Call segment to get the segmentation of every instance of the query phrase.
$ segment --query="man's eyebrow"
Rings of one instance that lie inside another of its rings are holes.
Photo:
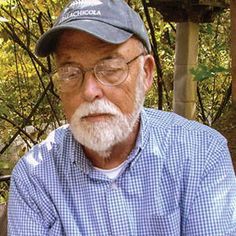
[[[71,56],[66,54],[67,53],[62,53],[61,52],[60,57],[63,56],[65,58],[63,62],[61,63],[59,63],[59,67],[69,65],[77,65],[81,67],[82,68],[84,67],[79,63],[74,61],[72,57]],[[124,54],[123,56],[122,54],[118,52],[114,52],[110,54],[100,58],[95,62],[95,64],[99,62],[99,61],[112,59],[119,58],[124,58]]]
[[[58,68],[66,66],[76,66],[82,68],[84,67],[81,65],[81,64],[70,59],[71,60],[67,60],[63,62],[58,65]]]
[[[120,54],[122,53],[115,52],[111,54],[101,58],[100,60],[112,59],[117,58],[124,58],[124,55]]]

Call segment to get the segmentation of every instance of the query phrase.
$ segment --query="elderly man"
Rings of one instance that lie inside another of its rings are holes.
[[[9,235],[37,236],[48,235],[102,235],[122,235],[152,235],[171,236],[175,235],[202,236],[217,236],[236,235],[236,182],[226,140],[217,132],[196,122],[186,120],[175,114],[143,108],[144,98],[152,83],[154,66],[154,59],[150,53],[151,49],[147,34],[143,23],[139,16],[122,0],[76,0],[68,4],[53,27],[38,40],[36,54],[43,57],[54,53],[57,70],[54,81],[59,93],[69,125],[61,127],[51,133],[45,141],[35,147],[19,161],[12,174],[9,208]]]

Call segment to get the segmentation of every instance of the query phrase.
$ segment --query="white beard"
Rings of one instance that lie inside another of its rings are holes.
[[[109,156],[112,148],[114,145],[123,141],[126,140],[133,130],[136,122],[138,122],[139,117],[144,101],[144,95],[143,78],[141,74],[137,79],[135,99],[134,100],[134,111],[128,115],[124,115],[119,109],[119,108],[109,101],[104,99],[98,99],[91,103],[86,102],[80,105],[72,116],[70,124],[70,128],[74,137],[79,143],[92,150],[98,153],[100,156],[105,158]],[[90,114],[96,114],[101,113],[111,114],[106,121],[99,121],[94,123],[81,119],[81,118]]]

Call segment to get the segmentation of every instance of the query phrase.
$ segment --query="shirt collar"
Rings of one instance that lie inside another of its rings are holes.
[[[69,127],[68,128],[67,133],[65,139],[64,145],[64,149],[66,149],[64,153],[66,153],[71,160],[71,162],[80,168],[84,173],[88,174],[92,166],[92,164],[90,161],[85,155],[81,144],[77,142],[73,136]]]
[[[80,167],[83,172],[87,174],[93,169],[92,164],[85,155],[83,151],[82,145],[79,144],[74,138],[68,126],[68,131],[65,138],[66,138],[65,147],[64,147],[67,151],[64,153],[68,153],[70,158],[73,163]],[[149,125],[148,118],[146,114],[145,109],[142,109],[140,116],[140,127],[135,146],[129,155],[127,159],[127,164],[131,164],[131,166],[135,166],[134,165],[138,159],[139,155],[145,147],[148,141],[149,137]]]
[[[142,109],[140,117],[140,127],[138,135],[134,149],[133,149],[128,157],[128,162],[126,163],[130,163],[130,168],[132,168],[138,160],[141,155],[142,151],[145,147],[147,145],[149,138],[149,131],[150,131],[148,119],[145,109]]]
[[[139,146],[143,150],[146,145],[149,138],[149,124],[147,115],[145,111],[145,109],[142,109],[140,118],[141,116],[140,128],[136,144],[139,145]]]

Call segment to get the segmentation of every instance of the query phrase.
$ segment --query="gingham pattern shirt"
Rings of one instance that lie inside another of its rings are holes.
[[[11,183],[9,203],[9,236],[42,236],[47,235],[88,236],[92,235],[101,236],[129,236],[133,235],[148,236],[156,235],[167,236],[187,235],[192,236],[219,236],[236,235],[236,182],[231,160],[228,150],[226,141],[217,131],[193,121],[189,121],[174,114],[148,109],[144,109],[141,115],[141,126],[136,145],[128,157],[128,160],[116,180],[111,180],[99,171],[95,170],[85,156],[79,143],[74,140],[68,126],[63,126],[51,133],[45,141],[35,147],[19,161],[13,172]]]

